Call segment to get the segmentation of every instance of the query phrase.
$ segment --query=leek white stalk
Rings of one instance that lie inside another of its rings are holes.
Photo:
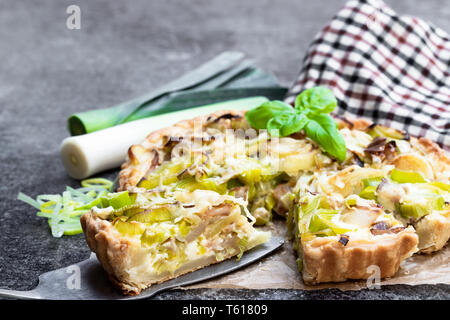
[[[269,100],[263,97],[253,97],[213,104],[206,106],[169,113],[134,121],[120,125],[83,135],[66,138],[62,143],[61,148],[61,155],[62,161],[69,175],[76,179],[83,179],[102,171],[118,167],[125,161],[128,149],[131,145],[141,143],[150,132],[170,126],[179,121],[211,113],[220,110],[248,110],[260,105]]]

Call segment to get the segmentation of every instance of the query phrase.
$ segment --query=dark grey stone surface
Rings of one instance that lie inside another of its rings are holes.
[[[72,113],[97,107],[106,107],[141,94],[180,75],[225,50],[237,50],[245,52],[267,70],[273,71],[283,84],[287,85],[295,78],[305,51],[314,36],[331,18],[343,4],[344,0],[286,1],[199,0],[191,1],[134,0],[130,1],[47,0],[33,1],[1,0],[0,5],[0,271],[0,287],[19,290],[30,289],[36,285],[39,274],[85,259],[90,255],[82,235],[55,239],[50,235],[46,220],[35,215],[35,211],[25,204],[14,200],[19,190],[33,196],[43,193],[59,193],[67,185],[77,187],[79,183],[67,176],[59,158],[59,143],[68,136],[65,120]],[[329,299],[373,298],[402,299],[449,298],[449,286],[424,286],[416,287],[398,286],[387,289],[357,293],[343,293],[335,290],[310,292],[286,290],[206,290],[176,291],[162,294],[159,298],[168,299],[190,298],[307,299]],[[389,4],[399,12],[419,16],[449,31],[450,7],[447,1],[391,0]],[[81,6],[81,30],[67,30],[66,25],[66,9],[71,3]]]

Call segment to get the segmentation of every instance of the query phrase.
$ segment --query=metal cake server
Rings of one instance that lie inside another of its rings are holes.
[[[271,240],[246,252],[238,262],[234,257],[217,264],[212,265],[159,284],[152,286],[136,296],[124,296],[112,286],[106,274],[94,254],[88,259],[70,266],[45,273],[39,276],[39,283],[37,287],[29,291],[21,291],[0,289],[0,297],[23,299],[73,300],[83,299],[84,300],[96,300],[115,299],[126,300],[148,298],[153,296],[162,291],[174,288],[196,283],[222,275],[226,274],[248,265],[268,255],[279,248],[284,244],[284,240],[280,237],[272,236]],[[72,278],[79,275],[79,286],[73,286]]]

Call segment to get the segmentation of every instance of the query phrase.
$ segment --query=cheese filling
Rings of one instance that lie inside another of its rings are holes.
[[[258,231],[252,227],[245,212],[246,205],[245,201],[229,196],[206,190],[196,190],[192,192],[179,191],[169,192],[154,192],[131,194],[130,198],[135,198],[133,205],[129,205],[126,209],[114,210],[110,207],[103,209],[96,209],[91,212],[98,217],[109,220],[118,236],[127,238],[130,242],[134,243],[135,252],[133,264],[138,268],[146,268],[155,274],[174,273],[184,265],[208,257],[216,262],[235,255],[239,257],[247,250],[268,240],[271,235],[266,232]]]

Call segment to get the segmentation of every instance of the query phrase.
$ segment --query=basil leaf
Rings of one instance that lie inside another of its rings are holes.
[[[283,136],[288,136],[294,133],[301,131],[306,125],[309,121],[305,114],[301,113],[296,113],[292,115],[291,116],[289,120],[281,130],[282,137]]]
[[[267,124],[267,128],[271,135],[285,137],[283,136],[288,136],[303,129],[309,120],[303,113],[297,113],[282,113],[269,120]]]
[[[295,110],[290,105],[278,100],[270,101],[264,103],[258,107],[250,110],[245,114],[246,119],[251,126],[256,129],[266,129],[268,124],[269,120],[280,114],[287,113],[295,113]]]
[[[291,115],[291,113],[281,113],[270,119],[267,123],[267,129],[272,136],[281,136],[281,130],[289,120]]]
[[[302,112],[307,112],[311,115],[315,115],[323,113],[330,113],[336,108],[337,104],[337,100],[334,96],[331,90],[325,87],[319,87],[315,87],[305,90],[298,95],[295,101],[295,109]]]
[[[344,161],[346,157],[346,153],[347,151],[344,139],[340,133],[337,127],[336,123],[332,117],[327,114],[319,114],[317,115],[309,116],[310,120],[307,124],[304,129],[307,136],[321,146],[323,150],[340,161]]]
[[[281,101],[274,101],[266,102],[255,109],[249,110],[246,114],[246,119],[253,128],[258,129],[268,129],[269,133],[274,136],[288,136],[303,129],[308,137],[320,145],[323,150],[333,157],[341,161],[345,160],[347,151],[344,139],[340,133],[334,120],[327,114],[334,110],[337,105],[337,100],[334,96],[331,90],[325,87],[315,87],[304,91],[296,98],[295,105],[295,109],[289,105]]]

